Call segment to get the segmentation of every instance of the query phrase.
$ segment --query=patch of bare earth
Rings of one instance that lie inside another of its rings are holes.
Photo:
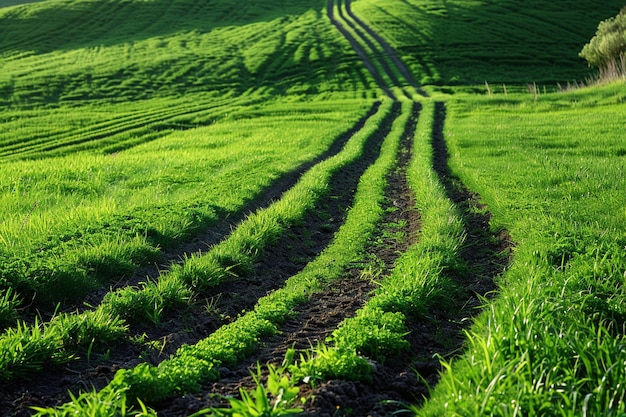
[[[100,389],[109,383],[118,369],[133,367],[145,361],[155,365],[175,353],[182,344],[193,344],[209,335],[221,326],[234,320],[241,312],[253,309],[259,298],[282,286],[285,280],[299,271],[328,245],[336,231],[343,222],[348,209],[352,204],[357,183],[364,170],[376,160],[383,140],[399,110],[397,105],[394,112],[386,118],[378,132],[366,142],[364,154],[354,162],[342,167],[331,179],[327,195],[322,198],[316,209],[307,214],[300,224],[294,226],[277,241],[267,247],[257,262],[253,273],[219,285],[196,297],[192,304],[167,314],[158,324],[135,324],[131,326],[130,338],[112,345],[105,353],[92,354],[81,352],[82,358],[72,362],[63,367],[51,367],[31,381],[17,381],[9,386],[0,386],[0,412],[5,409],[10,416],[27,416],[32,414],[31,406],[48,407],[57,406],[70,400],[68,391],[75,393]],[[162,405],[161,415],[187,415],[181,410],[168,414],[166,405]],[[150,347],[140,340],[155,341]],[[353,134],[362,126],[358,125],[348,133]],[[342,138],[342,146],[350,137]],[[315,327],[313,319],[309,325]],[[339,304],[338,312],[344,307]]]
[[[490,213],[485,210],[478,195],[469,191],[459,180],[451,175],[447,163],[448,155],[443,133],[445,110],[443,103],[437,103],[433,129],[434,167],[444,185],[449,198],[458,206],[464,221],[467,238],[460,255],[466,266],[466,273],[451,277],[461,289],[459,298],[448,308],[433,308],[425,320],[408,322],[409,332],[407,338],[412,348],[402,356],[392,358],[383,364],[375,364],[372,383],[332,380],[309,392],[313,397],[307,406],[305,416],[388,416],[396,412],[407,409],[408,404],[420,404],[428,397],[429,389],[437,383],[442,370],[438,356],[449,359],[463,352],[464,338],[461,331],[473,323],[471,319],[480,311],[480,298],[490,296],[496,288],[493,280],[506,269],[509,263],[512,244],[507,231],[491,233],[489,225]],[[389,192],[394,201],[405,201],[407,207],[414,207],[403,172],[399,170],[390,180]],[[403,216],[418,216],[414,211],[408,209]],[[407,243],[414,242],[415,232],[408,230],[407,236],[413,236]],[[409,218],[407,223],[415,225],[415,219]],[[402,149],[408,149],[406,141]],[[391,218],[388,222],[398,221]]]

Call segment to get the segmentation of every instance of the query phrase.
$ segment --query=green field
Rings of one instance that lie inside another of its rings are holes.
[[[617,14],[622,2],[542,1],[328,0],[241,0],[44,0],[34,2],[0,1],[0,415],[66,415],[131,416],[268,415],[597,416],[626,416],[626,191],[623,122],[626,116],[626,87],[623,80],[574,89],[595,75],[578,54],[602,20]]]

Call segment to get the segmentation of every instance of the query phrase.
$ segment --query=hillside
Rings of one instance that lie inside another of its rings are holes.
[[[0,415],[229,415],[232,409],[273,408],[274,415],[477,415],[616,415],[626,412],[623,385],[626,352],[623,274],[626,269],[622,126],[626,103],[623,82],[562,93],[558,87],[591,76],[578,52],[594,33],[599,21],[618,13],[621,2],[567,1],[556,2],[388,0],[268,0],[45,0],[32,2],[0,1],[0,357]]]

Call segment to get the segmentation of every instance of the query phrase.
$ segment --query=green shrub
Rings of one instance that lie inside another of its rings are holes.
[[[626,7],[624,7],[617,16],[602,21],[598,26],[595,36],[585,45],[580,53],[581,57],[587,60],[589,65],[600,68],[604,68],[621,59],[626,51]]]

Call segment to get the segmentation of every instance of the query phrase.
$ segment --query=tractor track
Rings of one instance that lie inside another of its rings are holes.
[[[334,233],[344,221],[348,209],[352,204],[355,189],[362,174],[377,158],[382,144],[399,112],[400,104],[395,103],[390,114],[385,117],[378,129],[364,144],[362,156],[341,168],[332,176],[326,197],[322,197],[316,208],[307,214],[301,224],[293,227],[280,239],[266,248],[256,263],[255,270],[251,275],[221,284],[196,297],[191,306],[165,315],[158,325],[131,325],[130,339],[135,338],[158,342],[159,348],[147,349],[145,345],[129,342],[116,343],[105,355],[99,354],[91,358],[87,356],[73,362],[64,367],[55,367],[47,370],[46,378],[34,381],[17,381],[13,386],[0,388],[0,409],[12,410],[10,416],[30,416],[29,406],[55,406],[69,401],[68,391],[75,392],[102,388],[110,382],[118,369],[127,369],[144,362],[156,365],[173,354],[182,344],[193,344],[206,337],[220,327],[233,321],[243,311],[252,310],[259,298],[275,289],[280,288],[288,277],[295,274],[322,251],[332,239]],[[349,131],[357,132],[366,118]],[[207,303],[212,305],[211,312],[207,312]],[[268,203],[274,200],[266,195]]]
[[[428,95],[425,91],[421,89],[411,73],[399,57],[397,53],[385,39],[353,13],[351,6],[352,0],[345,0],[345,9],[348,16],[377,42],[381,46],[385,53],[392,61],[394,65],[412,88],[420,95],[424,97],[428,97]]]
[[[181,263],[187,258],[193,255],[200,255],[204,253],[214,245],[226,238],[238,224],[251,214],[270,205],[275,201],[279,200],[284,193],[296,184],[300,177],[314,166],[327,159],[339,153],[350,138],[364,126],[368,119],[372,117],[378,110],[381,102],[374,102],[368,111],[357,123],[335,140],[328,150],[313,160],[302,165],[295,170],[279,178],[266,190],[248,202],[238,212],[227,215],[211,226],[196,234],[188,241],[172,249],[163,252],[159,263],[145,266],[140,268],[129,278],[120,280],[109,287],[98,289],[87,296],[85,302],[90,305],[97,305],[109,291],[128,286],[137,286],[140,282],[148,280],[156,280],[162,272],[170,269],[174,264]]]
[[[345,318],[352,317],[359,308],[363,306],[376,286],[372,281],[362,278],[362,268],[354,267],[347,270],[342,278],[330,283],[327,289],[312,296],[310,300],[296,307],[293,312],[295,314],[282,325],[278,334],[265,339],[257,352],[231,369],[220,368],[220,380],[205,384],[199,393],[187,395],[162,404],[156,408],[161,417],[171,417],[189,414],[208,407],[217,407],[226,405],[220,397],[237,395],[240,388],[253,389],[255,385],[250,372],[256,369],[256,363],[271,363],[278,366],[282,362],[288,349],[304,350],[324,341]],[[402,231],[407,238],[399,242],[392,239],[387,240],[382,244],[369,246],[368,252],[384,262],[384,272],[377,279],[382,279],[392,268],[396,259],[417,239],[419,227],[419,214],[414,210],[415,205],[406,178],[406,169],[410,160],[415,126],[421,107],[418,103],[414,103],[411,117],[408,121],[403,134],[397,156],[397,168],[387,176],[386,196],[389,206],[394,206],[398,210],[389,210],[380,224],[405,224]],[[305,394],[310,388],[303,384],[300,390]],[[395,374],[386,376],[390,380],[394,379]],[[318,408],[314,400],[310,407]],[[413,385],[417,386],[418,382],[415,378]],[[315,410],[315,415],[322,410]],[[381,369],[379,373],[387,373]],[[385,135],[389,132],[379,132]],[[408,378],[402,375],[403,380]]]

